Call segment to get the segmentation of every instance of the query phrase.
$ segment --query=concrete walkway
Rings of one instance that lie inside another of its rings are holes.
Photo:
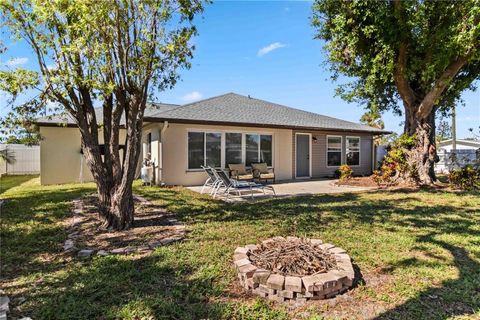
[[[336,185],[337,180],[327,179],[320,180],[300,180],[277,183],[272,185],[278,197],[284,197],[304,195],[325,194],[343,193],[365,191],[378,189],[375,187],[339,186]],[[239,197],[235,195],[231,194],[228,201],[246,201],[251,200],[250,193],[246,190],[243,197]],[[254,192],[254,199],[273,197],[270,191],[266,190],[267,195],[266,196],[261,192]],[[202,188],[201,186],[188,187],[188,189],[196,192],[200,192]],[[228,200],[224,195],[217,196],[218,199]],[[204,193],[209,193],[209,189],[206,187]]]

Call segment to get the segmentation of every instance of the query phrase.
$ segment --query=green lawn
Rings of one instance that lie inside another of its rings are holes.
[[[1,212],[1,286],[19,309],[14,312],[35,318],[89,319],[96,318],[159,319],[222,319],[343,318],[414,319],[480,318],[480,193],[451,193],[426,189],[416,192],[405,190],[327,195],[265,200],[256,203],[228,204],[182,189],[143,188],[136,184],[136,192],[177,214],[178,218],[187,224],[188,240],[157,249],[151,256],[143,257],[137,255],[98,257],[80,262],[63,254],[62,245],[66,237],[65,216],[69,208],[69,201],[94,190],[93,184],[53,186],[40,186],[38,177],[2,177],[0,198],[8,199]],[[231,256],[235,247],[278,235],[296,235],[318,237],[346,249],[353,258],[360,279],[355,288],[339,299],[308,304],[300,309],[292,310],[245,295],[237,285],[235,273],[231,265]]]

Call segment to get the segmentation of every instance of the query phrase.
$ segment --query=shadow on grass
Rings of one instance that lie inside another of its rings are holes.
[[[338,222],[348,220],[352,221],[352,226],[361,224],[376,225],[388,224],[388,232],[394,232],[414,228],[415,233],[421,233],[416,238],[416,248],[423,251],[424,255],[441,260],[428,250],[428,244],[447,250],[453,258],[453,264],[458,271],[458,279],[443,281],[439,287],[435,286],[419,293],[417,297],[379,316],[378,319],[443,319],[458,315],[470,315],[480,312],[480,264],[469,256],[469,252],[461,246],[437,239],[437,236],[446,235],[457,237],[473,237],[480,239],[478,208],[463,207],[445,202],[438,204],[428,202],[430,197],[446,194],[445,191],[425,188],[417,191],[406,189],[390,191],[378,191],[380,198],[373,200],[364,198],[357,193],[331,194],[264,200],[253,203],[226,203],[188,192],[179,199],[179,193],[174,190],[150,191],[143,194],[157,200],[168,210],[173,210],[183,219],[196,223],[267,220],[272,219],[291,227],[294,221],[298,233],[309,234],[333,226]],[[390,273],[397,268],[416,266],[435,268],[435,263],[429,264],[414,257],[409,257],[388,267]],[[457,192],[453,196],[478,196],[479,192]],[[400,193],[401,199],[388,196]],[[474,258],[476,253],[470,253]],[[451,262],[443,261],[445,265]]]
[[[480,263],[470,258],[468,253],[465,249],[434,238],[441,233],[432,233],[418,238],[418,243],[425,243],[437,245],[444,249],[449,251],[453,257],[455,266],[459,273],[457,279],[444,281],[440,286],[430,288],[421,292],[415,297],[396,307],[387,311],[376,318],[377,320],[390,319],[447,319],[456,316],[470,316],[476,313],[480,312]],[[407,259],[390,267],[393,269],[422,263],[415,259]]]
[[[194,277],[192,275],[200,266],[193,266],[184,260],[176,258],[174,254],[157,251],[150,256],[136,257],[121,257],[117,256],[99,257],[83,262],[84,266],[77,272],[68,272],[63,280],[44,284],[46,290],[37,291],[32,298],[41,302],[35,305],[35,315],[41,318],[86,319],[107,318],[124,319],[226,319],[237,318],[243,312],[247,311],[249,307],[236,308],[234,303],[226,301],[222,286],[215,285],[215,278],[206,275]],[[256,307],[256,311],[263,319],[287,319],[286,313],[276,310],[271,310],[265,302]]]
[[[314,234],[344,223],[340,233],[359,226],[381,228],[391,234],[408,230],[414,232],[416,250],[423,250],[428,256],[428,245],[435,245],[449,251],[454,259],[453,264],[459,273],[458,279],[445,281],[438,287],[429,288],[405,303],[380,315],[378,319],[445,318],[451,315],[471,314],[480,308],[480,266],[461,245],[438,239],[443,235],[480,238],[475,208],[450,204],[445,201],[441,204],[427,204],[420,195],[436,196],[438,191],[428,189],[413,193],[409,190],[381,191],[370,196],[354,193],[309,196],[263,200],[253,203],[228,204],[184,190],[155,188],[135,188],[136,192],[150,199],[194,228],[192,241],[159,248],[151,256],[119,257],[100,257],[84,261],[66,261],[57,258],[47,262],[42,258],[46,255],[62,253],[61,246],[66,235],[62,225],[57,224],[69,208],[69,201],[93,189],[64,187],[58,190],[39,188],[32,195],[23,194],[11,198],[2,219],[7,228],[2,233],[6,250],[2,250],[2,260],[7,263],[2,275],[12,280],[25,276],[34,276],[44,268],[49,272],[42,281],[32,287],[32,281],[16,284],[18,291],[29,296],[24,308],[39,318],[120,318],[211,319],[252,318],[279,319],[287,317],[281,309],[272,309],[267,304],[249,305],[232,301],[235,295],[226,293],[225,284],[231,275],[226,269],[230,260],[229,242],[222,247],[219,239],[222,235],[201,228],[212,223],[214,229],[221,223],[223,231],[243,223],[255,234],[257,225],[271,225],[272,232],[289,232],[294,224],[297,232],[304,234]],[[388,271],[426,263],[409,256],[397,262],[390,263]],[[363,283],[360,270],[355,268],[360,287]]]
[[[14,193],[9,193],[9,199],[2,207],[1,217],[2,221],[1,237],[2,241],[2,249],[0,253],[2,264],[2,280],[7,280],[29,275],[36,272],[53,272],[63,267],[65,263],[57,258],[64,252],[62,246],[66,236],[66,229],[62,222],[70,212],[71,200],[75,199],[92,190],[89,186],[60,186],[43,188],[39,186],[33,185]],[[17,185],[35,178],[31,176],[24,176],[13,179]]]

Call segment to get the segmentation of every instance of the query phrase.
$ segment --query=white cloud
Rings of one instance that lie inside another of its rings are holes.
[[[28,63],[29,59],[25,57],[16,57],[18,58],[13,58],[7,61],[4,65],[7,66],[11,67],[19,65],[22,65]]]
[[[185,94],[181,99],[185,102],[191,102],[199,100],[204,96],[198,91],[192,91],[192,92]]]
[[[286,47],[286,44],[283,44],[279,42],[276,42],[260,49],[257,54],[258,57],[261,57],[277,49],[284,47]]]

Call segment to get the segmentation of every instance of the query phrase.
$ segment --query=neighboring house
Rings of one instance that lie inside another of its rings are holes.
[[[438,173],[446,173],[450,171],[455,168],[462,167],[468,164],[474,164],[480,161],[480,141],[470,140],[456,140],[456,149],[453,149],[452,139],[448,139],[440,142],[437,145],[439,160],[435,165],[435,171]]]
[[[364,175],[372,173],[374,151],[373,136],[388,133],[379,129],[288,107],[281,105],[232,93],[222,95],[181,106],[162,104],[152,104],[146,110],[144,119],[142,159],[148,152],[156,165],[155,173],[157,184],[164,183],[168,185],[200,185],[205,181],[206,175],[201,169],[201,165],[209,165],[221,168],[227,168],[229,163],[244,163],[248,166],[252,162],[262,161],[274,168],[277,180],[305,179],[320,177],[331,177],[340,164],[348,163],[356,174]],[[52,119],[43,118],[38,121],[43,139],[41,143],[41,184],[65,183],[92,180],[91,175],[83,162],[80,145],[80,134],[71,118],[56,117]],[[101,123],[101,109],[98,109],[99,121]]]
[[[470,140],[458,140],[457,138],[456,143],[456,150],[475,150],[480,149],[480,141]],[[444,150],[448,152],[450,152],[453,148],[453,143],[452,139],[448,139],[440,142],[437,144],[437,148],[439,151]]]

